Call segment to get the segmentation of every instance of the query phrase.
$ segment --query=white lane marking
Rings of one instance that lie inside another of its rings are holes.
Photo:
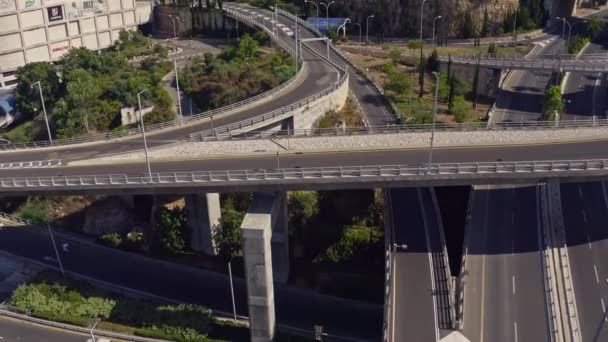
[[[579,184],[579,197],[582,198],[583,197],[582,188]]]
[[[590,237],[588,231],[587,234],[587,240],[588,248],[591,249],[592,249],[592,246],[590,242]]]
[[[514,296],[516,293],[515,278],[514,274],[512,277],[512,289]]]
[[[514,338],[515,342],[518,342],[518,334],[517,323],[515,320],[514,325]]]
[[[595,263],[593,266],[596,279],[596,282],[599,284],[600,281],[599,280],[597,269]]]
[[[585,224],[586,222],[587,224],[587,216],[585,210],[583,210],[582,213],[583,219]]]
[[[604,314],[606,313],[605,306],[605,304],[603,298],[601,298],[601,302],[602,308]],[[605,318],[605,320],[608,320],[608,318]]]

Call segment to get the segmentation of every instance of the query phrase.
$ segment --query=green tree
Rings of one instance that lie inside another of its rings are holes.
[[[462,30],[462,37],[466,39],[473,37],[475,33],[475,26],[472,15],[470,12],[466,12],[464,16]]]
[[[236,51],[236,58],[246,64],[256,62],[257,51],[260,44],[247,33],[240,38],[237,50]]]
[[[56,71],[52,64],[45,62],[37,62],[27,64],[17,69],[16,74],[18,82],[15,92],[15,104],[17,112],[31,117],[36,113],[41,113],[42,109],[38,86],[33,86],[34,83],[40,81],[44,98],[46,110],[50,113],[56,100],[62,96],[62,88]]]
[[[66,75],[77,69],[83,69],[91,73],[97,72],[101,66],[100,59],[96,53],[84,47],[74,48],[70,49],[68,53],[62,57],[61,63],[63,67],[63,71],[64,75]]]
[[[157,238],[155,242],[157,249],[165,253],[176,254],[183,252],[186,248],[188,240],[189,240],[186,234],[187,230],[185,209],[180,208],[168,209],[164,207],[159,211],[158,216],[156,230],[155,234]]]
[[[547,88],[544,98],[543,103],[543,110],[545,117],[548,121],[554,121],[556,118],[556,113],[562,112],[563,108],[562,96],[560,86],[554,85]]]
[[[490,25],[488,16],[488,12],[486,7],[484,7],[483,19],[481,28],[480,33],[480,34],[482,37],[486,37],[489,35],[490,31]]]
[[[86,132],[90,133],[89,117],[91,108],[97,99],[101,94],[101,90],[93,77],[87,70],[81,69],[75,69],[66,75],[67,87],[67,95],[68,103],[72,105],[75,109],[79,111],[83,117],[84,121],[83,122]]]
[[[590,17],[585,25],[586,29],[587,32],[592,36],[606,27],[605,23],[600,20],[597,15],[594,15]]]
[[[53,109],[51,119],[53,122],[55,128],[57,137],[62,138],[71,138],[82,133],[82,126],[79,113],[75,110],[71,109],[65,99],[59,99]]]
[[[440,63],[439,62],[439,57],[436,49],[434,49],[431,54],[428,58],[427,62],[427,66],[429,71],[438,71]]]
[[[234,256],[241,254],[241,231],[240,227],[242,223],[245,213],[236,209],[233,198],[228,198],[222,206],[220,224],[213,232],[213,239],[219,256],[228,261]]]
[[[289,193],[288,204],[289,222],[294,229],[302,229],[309,225],[319,212],[318,199],[318,193],[311,191],[297,191]]]
[[[461,123],[467,120],[471,116],[473,108],[471,104],[465,100],[464,96],[455,96],[451,112],[453,115],[456,122]]]
[[[488,45],[487,53],[490,54],[495,54],[497,53],[497,49],[495,44],[496,43],[492,42]]]

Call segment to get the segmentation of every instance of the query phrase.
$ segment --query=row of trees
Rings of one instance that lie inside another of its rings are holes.
[[[26,64],[17,70],[18,85],[15,92],[16,109],[22,116],[21,120],[33,120],[34,126],[27,138],[31,139],[46,138],[38,89],[31,86],[39,80],[45,100],[45,106],[50,118],[51,128],[56,138],[68,138],[87,133],[108,131],[120,127],[120,109],[124,106],[135,106],[137,102],[136,94],[144,89],[148,90],[148,99],[155,105],[155,111],[147,115],[146,119],[149,123],[172,119],[171,98],[161,85],[161,79],[170,69],[170,64],[155,57],[150,57],[138,64],[130,63],[127,57],[132,57],[140,53],[155,53],[157,57],[166,55],[166,50],[158,45],[153,45],[151,40],[138,33],[122,31],[119,40],[114,47],[100,53],[94,52],[83,47],[71,49],[59,62],[57,66],[44,62]],[[60,72],[60,79],[57,68]]]

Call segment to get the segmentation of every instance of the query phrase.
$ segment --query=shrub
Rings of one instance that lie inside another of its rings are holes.
[[[17,216],[30,221],[33,223],[48,223],[52,220],[49,214],[50,207],[47,201],[39,198],[29,198],[26,203],[21,206],[16,213]]]
[[[118,233],[113,232],[115,233],[109,233],[99,236],[98,241],[103,244],[106,245],[117,248],[121,247],[123,243],[123,239],[121,235]]]
[[[452,109],[452,113],[456,122],[461,123],[467,120],[471,116],[472,110],[472,104],[466,101],[463,96],[455,96],[454,103]]]
[[[421,48],[422,44],[422,42],[418,39],[414,39],[408,41],[406,46],[410,49],[414,50],[419,49]]]

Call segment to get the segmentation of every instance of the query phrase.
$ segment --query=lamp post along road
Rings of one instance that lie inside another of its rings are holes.
[[[38,85],[40,98],[46,125],[49,141],[51,144],[53,143],[48,118],[45,106],[44,99],[41,87],[41,83],[42,82],[38,81],[31,85],[32,89],[35,85]]]
[[[180,92],[179,81],[177,66],[177,59],[174,59],[174,68],[176,84],[177,92],[177,97],[179,113],[180,120],[183,119],[182,106],[182,101]]]
[[[429,159],[428,164],[428,169],[427,173],[430,173],[433,155],[434,136],[435,130],[435,120],[437,112],[438,104],[438,97],[439,83],[440,81],[439,76],[437,72],[433,72],[436,81],[435,90],[434,109],[433,107],[432,123],[430,143]]]
[[[517,22],[517,11],[514,12],[513,30],[513,45],[515,46],[517,43],[517,32],[516,28]]]
[[[328,14],[329,8],[331,4],[335,3],[335,1],[332,1],[328,3],[327,4],[323,2],[320,2],[320,4],[325,6],[326,8],[326,31],[329,31],[329,27]]]
[[[435,34],[436,22],[437,20],[442,18],[442,16],[440,15],[438,16],[437,16],[433,19],[433,23],[432,40],[432,46],[435,46]]]
[[[60,270],[63,276],[65,276],[65,272],[64,269],[56,244],[54,237],[54,235],[51,227],[50,224],[47,224],[47,228],[49,233],[54,250]]]
[[[569,29],[568,32],[568,36],[567,40],[565,40],[565,52],[568,53],[569,48],[569,44],[571,33],[572,25],[567,21],[565,17],[556,17],[555,19],[564,21],[563,22],[562,35],[562,40],[564,40],[565,38],[565,28],[567,23]]]
[[[230,283],[231,297],[232,302],[233,316],[234,322],[236,325],[237,321],[235,299],[233,281],[231,265],[232,258],[232,256],[228,262],[229,279]]]
[[[369,28],[369,19],[374,18],[375,15],[371,14],[373,15],[369,15],[366,19],[366,43],[369,42],[369,36],[368,38]]]
[[[419,83],[420,89],[419,96],[422,97],[423,93],[423,86],[422,82],[423,78],[422,72],[423,74],[423,44],[424,46],[423,39],[423,33],[424,11],[424,5],[427,0],[423,0],[421,4],[420,23],[420,45],[421,43],[420,51],[419,72]]]
[[[313,1],[309,0],[305,0],[305,3],[312,3],[316,8],[316,25],[317,31],[319,28],[319,7],[317,3]]]
[[[148,153],[147,142],[146,138],[145,127],[143,119],[143,115],[141,105],[141,94],[147,91],[145,88],[144,90],[143,90],[137,94],[139,110],[140,121],[142,132],[144,144],[144,149],[146,162],[149,176],[150,182],[152,182],[152,175],[149,157]]]

